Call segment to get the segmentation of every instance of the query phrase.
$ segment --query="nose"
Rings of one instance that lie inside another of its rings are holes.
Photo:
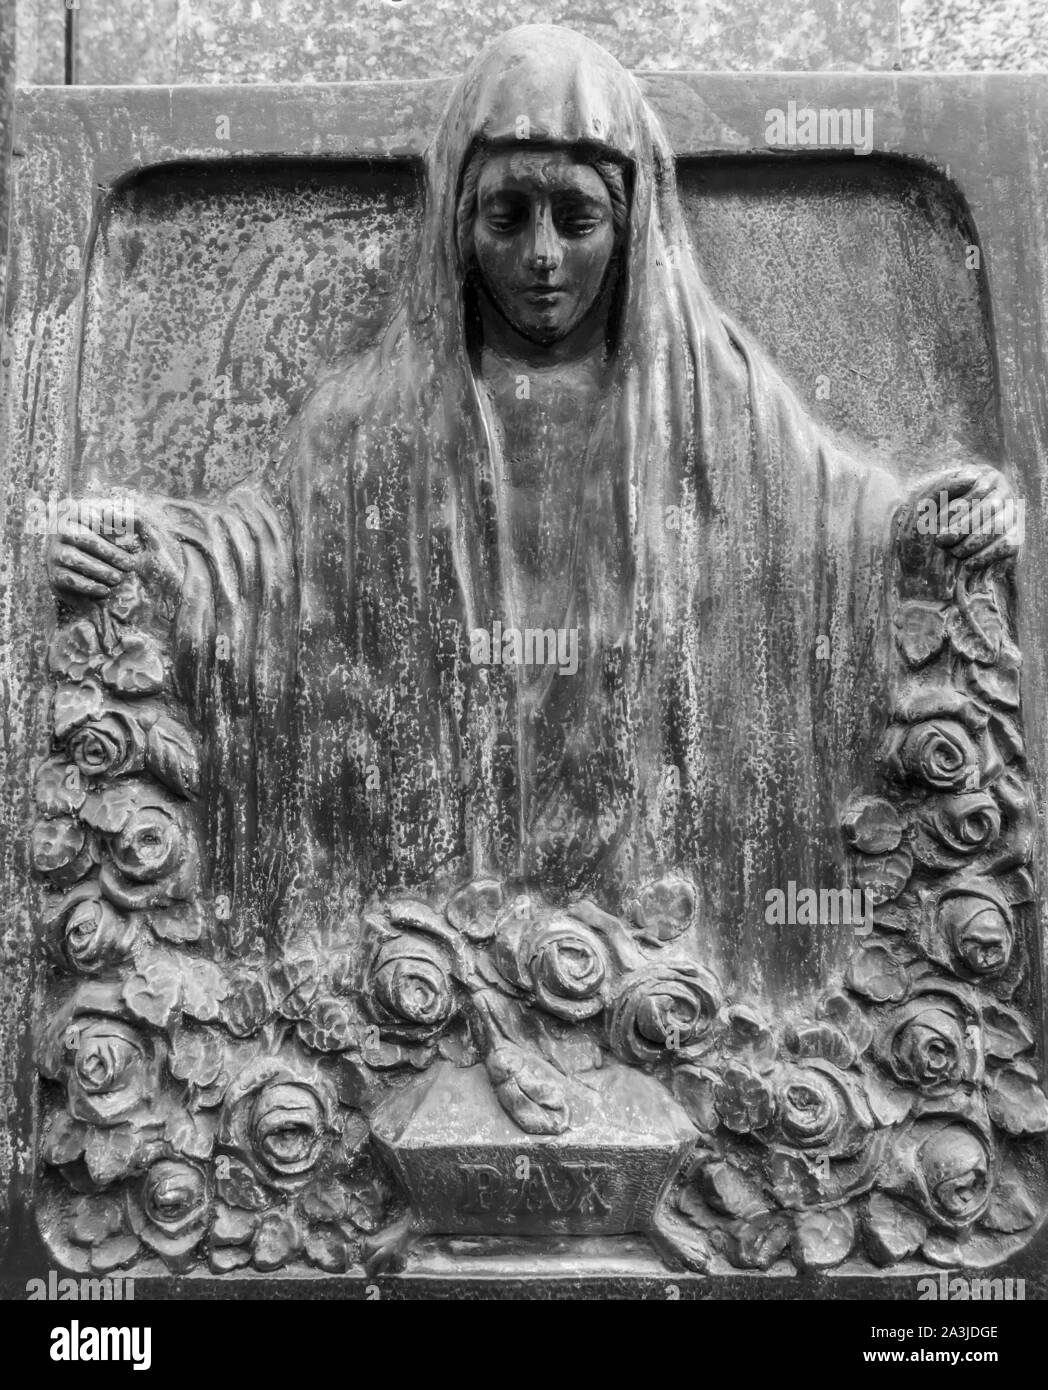
[[[552,211],[549,204],[542,204],[535,208],[531,226],[531,239],[527,253],[528,269],[539,272],[551,273],[559,267],[562,259],[562,247],[553,222]]]

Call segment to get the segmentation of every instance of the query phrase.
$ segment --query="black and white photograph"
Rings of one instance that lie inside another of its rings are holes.
[[[328,1337],[332,1302],[699,1302],[734,1368],[777,1372],[794,1340],[825,1377],[880,1363],[1021,1369],[1035,1353],[1035,1306],[1048,1296],[1045,942],[1048,936],[1048,6],[1044,0],[556,0],[0,0],[0,1279],[6,1348],[30,1376],[274,1374],[293,1340]],[[344,1331],[396,1346],[395,1313],[345,1312]]]

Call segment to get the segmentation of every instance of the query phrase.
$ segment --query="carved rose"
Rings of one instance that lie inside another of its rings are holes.
[[[918,1121],[907,1138],[906,1147],[911,1153],[913,1191],[920,1199],[928,1214],[937,1224],[956,1229],[970,1225],[981,1217],[989,1203],[992,1187],[992,1157],[987,1142],[975,1127],[953,1117],[938,1117]]]
[[[811,1058],[778,1066],[772,1078],[774,1113],[772,1122],[758,1137],[764,1142],[809,1152],[815,1150],[831,1158],[847,1157],[858,1153],[868,1138],[874,1122],[857,1080],[834,1065],[819,1058]]]
[[[140,771],[144,767],[145,735],[138,721],[121,711],[107,712],[83,725],[71,734],[68,741],[69,756],[83,775],[91,777],[106,776],[114,777]]]
[[[218,1142],[244,1159],[259,1178],[271,1187],[293,1191],[308,1181],[326,1151],[333,1131],[334,1104],[323,1082],[313,1072],[267,1057],[249,1067],[232,1083],[220,1118]]]
[[[925,863],[938,868],[958,867],[970,858],[991,846],[1001,832],[1001,813],[992,796],[986,792],[976,791],[953,796],[934,796],[929,798],[920,809],[917,816],[918,830],[914,842],[915,854]]]
[[[979,762],[978,749],[963,725],[953,720],[937,717],[906,727],[898,727],[890,730],[884,756],[889,766],[900,778],[918,780],[939,791],[952,791],[971,785],[978,776]]]
[[[195,839],[184,805],[168,795],[163,789],[139,780],[125,780],[88,797],[80,816],[104,833],[109,856],[102,864],[99,880],[104,895],[115,904],[128,910],[164,906],[192,898],[197,888],[197,859]]]
[[[449,958],[439,943],[419,934],[404,933],[381,944],[373,955],[366,979],[365,1001],[372,1016],[389,1036],[417,1042],[436,1036],[454,1014],[456,1003]]]
[[[948,995],[927,993],[893,1009],[876,1043],[878,1056],[902,1084],[928,1092],[948,1091],[973,1078],[976,1059],[966,1040],[966,1017],[959,1003]]]
[[[95,626],[84,618],[55,630],[50,644],[48,658],[49,669],[54,675],[72,680],[81,680],[91,671],[96,671],[103,657]]]
[[[194,1252],[206,1232],[210,1216],[209,1196],[204,1170],[196,1164],[182,1159],[165,1159],[152,1164],[140,1182],[128,1191],[128,1219],[131,1227],[145,1245],[159,1254],[172,1269],[181,1270],[192,1264]]]
[[[798,1147],[820,1146],[833,1139],[839,1130],[844,1117],[839,1095],[825,1077],[809,1069],[797,1068],[779,1087],[777,1093],[779,1124],[784,1138]]]
[[[501,925],[496,954],[501,969],[515,985],[534,994],[537,1003],[550,1014],[571,1021],[579,1021],[597,1014],[604,1005],[603,985],[608,971],[604,947],[597,934],[568,912],[554,911],[523,920],[514,917]]]
[[[713,975],[702,967],[682,964],[660,964],[636,970],[627,975],[613,1003],[608,1029],[610,1043],[615,1052],[626,1061],[651,1063],[695,1046],[710,1035],[720,1003],[720,989]]]
[[[989,893],[963,892],[944,898],[939,904],[937,924],[942,937],[960,966],[978,976],[989,977],[1000,973],[1009,963],[1014,945],[1014,930],[1010,913],[1005,904]]]
[[[69,1112],[73,1117],[86,1123],[106,1126],[141,1119],[152,1107],[157,1091],[157,1070],[154,1055],[148,1042],[136,1029],[120,1020],[104,1016],[80,1016],[70,1028],[67,1040],[67,1054],[70,1058],[68,1077]]]
[[[97,896],[82,896],[71,906],[62,928],[62,951],[71,968],[83,975],[97,975],[127,959],[137,934],[137,927],[134,921]]]

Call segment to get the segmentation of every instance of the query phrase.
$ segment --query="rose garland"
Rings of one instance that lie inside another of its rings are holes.
[[[801,1270],[832,1269],[847,1260],[986,1264],[1021,1242],[1041,1203],[1023,1179],[1022,1142],[1048,1128],[1048,1106],[1032,1064],[1033,1030],[1014,1001],[1027,986],[1026,943],[1033,830],[1018,718],[1018,653],[1007,632],[1000,580],[960,569],[950,603],[908,597],[895,607],[902,676],[881,757],[879,794],[854,798],[843,815],[855,881],[875,903],[873,931],[861,941],[844,983],[776,1025],[727,997],[714,973],[696,961],[697,892],[678,874],[642,885],[617,917],[586,901],[558,907],[480,877],[437,905],[409,898],[376,904],[349,932],[354,951],[292,938],[276,962],[223,960],[215,940],[214,911],[202,900],[198,829],[199,756],[195,736],[177,709],[157,621],[134,575],[106,603],[68,617],[52,640],[54,750],[38,770],[33,864],[47,880],[44,928],[62,993],[40,1043],[40,1071],[51,1083],[40,1153],[64,1182],[45,1184],[40,1222],[65,1265],[104,1272],[153,1255],[179,1273],[203,1261],[214,1273],[302,1264],[331,1273],[396,1256],[411,1222],[370,1149],[366,1112],[386,1087],[442,1058],[459,1066],[485,1065],[496,1100],[524,1132],[557,1136],[571,1129],[572,1079],[611,1058],[654,1073],[695,1123],[697,1142],[653,1232],[662,1249],[696,1270],[726,1263],[765,1271],[784,1258]]]

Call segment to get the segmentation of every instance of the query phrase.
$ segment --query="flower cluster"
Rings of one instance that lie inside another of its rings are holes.
[[[204,1261],[217,1274],[248,1265],[267,1271],[295,1262],[336,1273],[361,1262],[364,1242],[385,1223],[391,1195],[367,1148],[368,1126],[353,1104],[353,1082],[328,1064],[354,1037],[330,976],[321,981],[316,958],[293,952],[271,966],[225,960],[212,911],[202,897],[198,829],[200,757],[196,736],[179,711],[155,613],[132,572],[104,605],[85,604],[56,631],[48,655],[53,677],[53,751],[37,770],[33,864],[46,883],[43,922],[53,973],[49,1014],[39,1046],[39,1070],[50,1083],[40,1154],[61,1181],[45,1185],[39,1221],[65,1265],[101,1273],[152,1258],[181,1273]]]
[[[66,622],[52,642],[54,750],[38,771],[33,863],[49,885],[44,921],[56,981],[38,1064],[49,1086],[41,1154],[55,1174],[40,1216],[54,1248],[72,1269],[105,1271],[155,1257],[171,1270],[306,1267],[334,1273],[396,1256],[416,1221],[372,1150],[368,1114],[406,1078],[435,1064],[484,1068],[493,1095],[521,1132],[544,1137],[570,1132],[588,1071],[609,1066],[640,1068],[663,1085],[694,1125],[696,1141],[651,1231],[663,1250],[692,1267],[767,1270],[783,1261],[802,1271],[919,1262],[982,1265],[1003,1257],[1034,1223],[1042,1194],[1029,1191],[1028,1137],[1048,1130],[1048,1104],[1033,1062],[1028,956],[1033,825],[1018,713],[1018,654],[1008,634],[1001,576],[959,567],[950,604],[908,598],[897,605],[896,642],[903,670],[872,793],[853,797],[842,817],[855,886],[867,892],[874,925],[860,940],[842,983],[773,1020],[727,994],[712,967],[697,960],[703,925],[696,884],[674,871],[638,885],[615,916],[589,900],[555,904],[483,875],[445,895],[389,898],[346,918],[332,945],[290,928],[275,959],[226,955],[202,896],[198,830],[199,755],[195,736],[176,712],[165,655],[131,576],[115,606]]]

